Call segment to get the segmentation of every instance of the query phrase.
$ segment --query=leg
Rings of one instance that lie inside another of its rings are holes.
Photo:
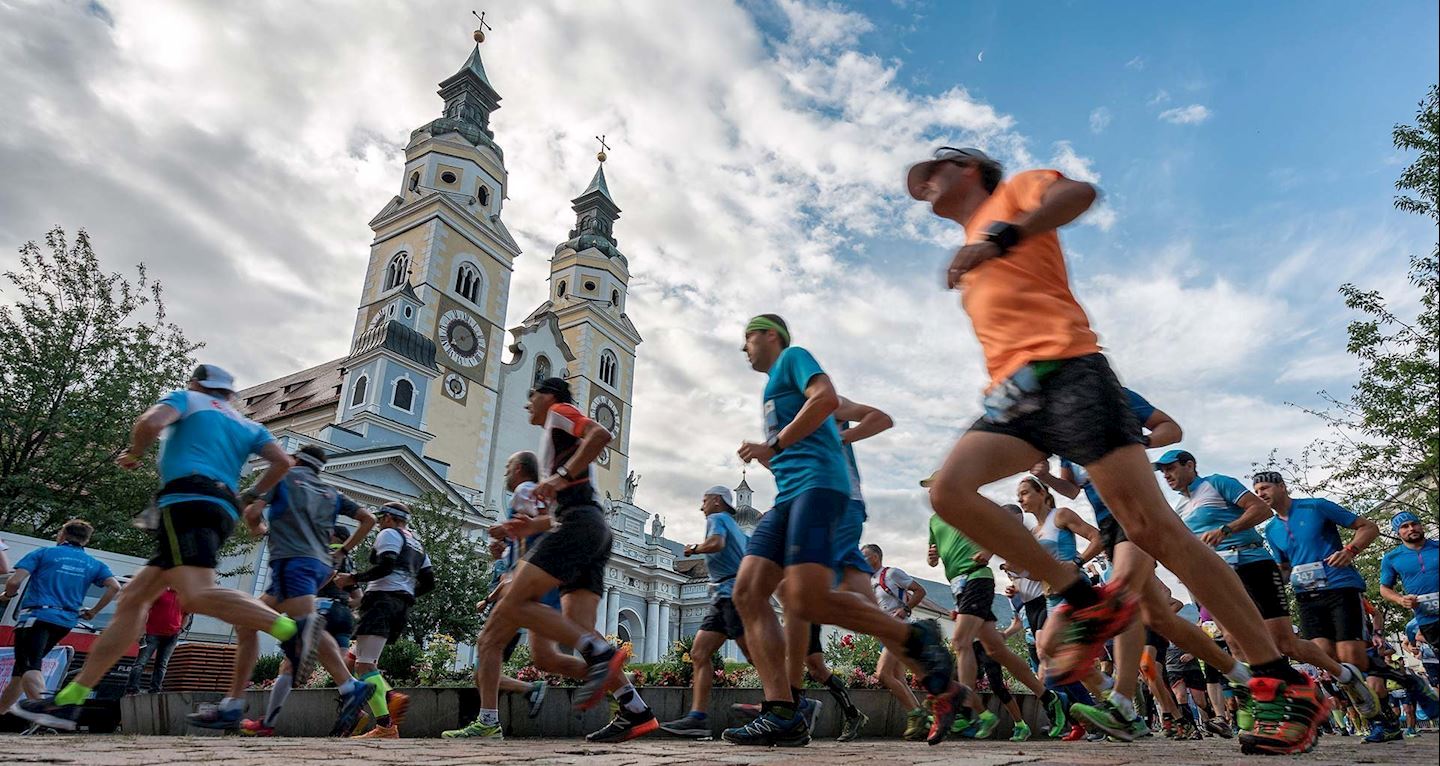
[[[115,602],[115,612],[108,626],[96,639],[80,672],[73,683],[81,688],[74,691],[74,696],[63,700],[57,697],[58,704],[78,704],[95,687],[126,651],[131,643],[139,638],[150,606],[169,585],[167,571],[150,565],[142,568],[120,593]]]
[[[138,694],[144,670],[155,650],[158,637],[147,634],[143,637],[127,683],[126,694]],[[9,707],[0,699],[0,711]]]
[[[725,635],[715,631],[701,630],[696,633],[691,650],[693,689],[692,712],[707,713],[714,676],[712,657],[725,640]]]
[[[972,645],[983,624],[980,617],[972,615],[960,615],[956,622],[956,627],[952,635],[952,647],[956,653],[958,682],[973,689],[977,684],[979,666]],[[979,701],[979,694],[970,694],[967,700],[970,708],[978,715],[983,710]]]
[[[1294,633],[1292,620],[1288,616],[1266,620],[1265,625],[1276,643],[1286,655],[1326,671],[1338,678],[1345,672],[1337,661],[1315,644],[1310,641],[1300,638]]]
[[[150,693],[159,693],[163,687],[163,682],[168,668],[168,664],[179,641],[179,635],[157,637],[157,645],[151,678]]]
[[[1045,690],[1043,685],[1030,669],[1027,663],[1010,649],[993,623],[985,623],[978,633],[978,637],[987,654],[1038,697],[1044,696]]]
[[[522,627],[526,627],[521,621],[526,611],[518,601],[522,600],[553,613],[555,611],[538,602],[544,595],[561,583],[555,578],[551,577],[542,570],[522,561],[501,598],[494,608],[477,641],[477,661],[476,674],[481,700],[481,711],[498,710],[499,690],[498,686],[504,648]]]
[[[883,650],[877,664],[877,676],[886,689],[901,703],[905,710],[909,711],[914,710],[920,706],[915,694],[905,679],[903,666],[895,655],[888,650]]]
[[[782,579],[783,571],[775,561],[756,555],[747,555],[742,561],[736,580],[733,601],[743,620],[746,637],[752,651],[751,658],[761,682],[765,699],[774,702],[793,702],[783,656],[777,656],[777,648],[784,646],[784,635],[770,603],[770,599]]]

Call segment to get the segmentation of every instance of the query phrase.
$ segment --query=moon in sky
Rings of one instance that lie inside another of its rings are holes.
[[[982,49],[977,56],[977,62],[983,62],[983,58],[984,52]]]

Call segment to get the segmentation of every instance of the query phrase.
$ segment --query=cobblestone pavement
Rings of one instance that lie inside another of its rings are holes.
[[[39,736],[0,735],[0,764],[74,764],[88,766],[149,766],[156,764],[211,766],[449,766],[461,764],[580,764],[602,766],[705,766],[724,764],[822,764],[830,766],[905,766],[965,763],[980,766],[1071,764],[1078,766],[1160,766],[1164,764],[1252,764],[1258,759],[1241,757],[1236,742],[1212,739],[1195,742],[1152,741],[1133,744],[959,742],[934,747],[895,740],[873,740],[850,743],[816,742],[804,749],[751,750],[715,742],[691,742],[657,736],[619,745],[590,745],[577,740],[515,739],[492,745],[429,739],[361,743],[310,738],[243,739],[232,737],[150,737],[121,735]],[[1370,764],[1435,765],[1437,758],[1437,736],[1429,734],[1416,739],[1383,745],[1364,745],[1354,738],[1327,738],[1314,753],[1268,762],[1309,766]]]

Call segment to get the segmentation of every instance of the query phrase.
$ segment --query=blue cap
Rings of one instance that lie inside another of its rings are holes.
[[[1196,461],[1193,455],[1185,450],[1169,450],[1154,462],[1154,467],[1157,471],[1164,466],[1179,462],[1186,462],[1195,463]]]
[[[1391,520],[1392,531],[1398,533],[1401,526],[1407,523],[1414,522],[1419,523],[1418,517],[1410,511],[1403,511],[1396,514]]]

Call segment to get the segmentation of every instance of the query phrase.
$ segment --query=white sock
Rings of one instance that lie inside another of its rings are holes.
[[[1354,680],[1355,676],[1348,664],[1342,663],[1341,666],[1341,674],[1337,678],[1338,681],[1343,684],[1349,684]]]
[[[282,707],[292,688],[292,676],[288,674],[283,674],[278,676],[273,686],[268,700],[267,711],[264,721],[265,726],[273,727],[281,711]]]
[[[479,715],[479,721],[485,725],[498,725],[499,719],[498,709],[481,709]]]
[[[1117,691],[1112,690],[1108,698],[1112,705],[1124,715],[1128,719],[1132,719],[1136,717],[1136,712],[1132,700]]]
[[[1239,685],[1247,685],[1252,677],[1250,670],[1245,664],[1237,661],[1231,670],[1223,674],[1229,679]]]
[[[339,685],[337,691],[343,695],[351,693],[360,686],[360,682],[352,677],[351,679]]]

